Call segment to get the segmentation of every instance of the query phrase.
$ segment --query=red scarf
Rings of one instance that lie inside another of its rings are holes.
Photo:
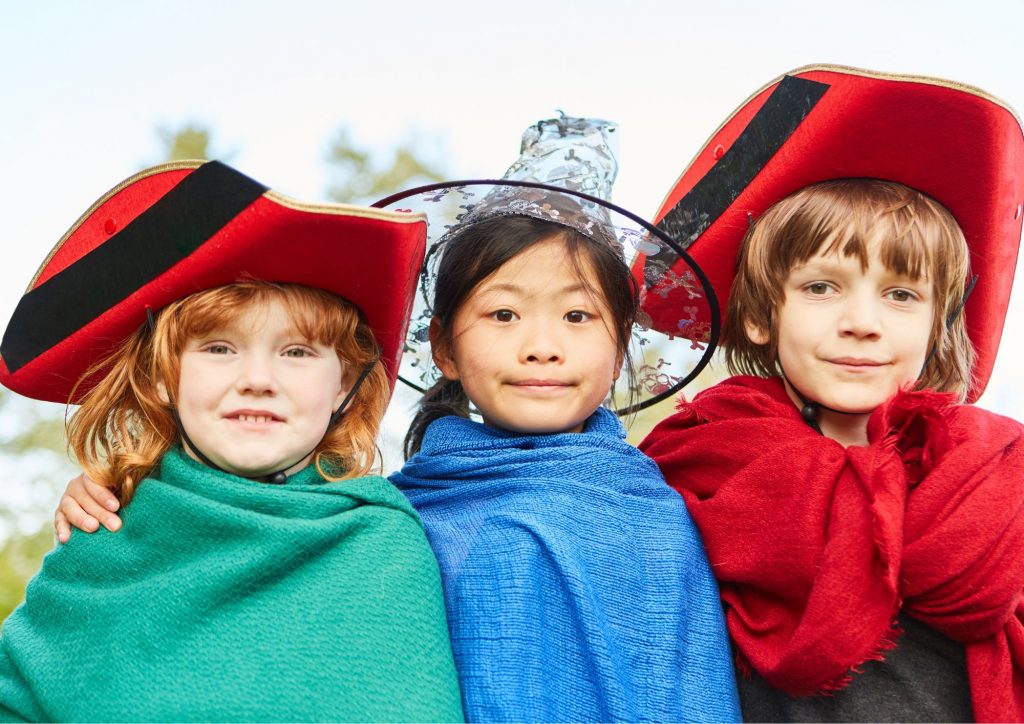
[[[730,633],[743,656],[770,684],[792,696],[807,696],[843,687],[862,662],[877,658],[894,645],[892,622],[899,609],[964,645],[975,717],[980,721],[1021,721],[1024,717],[1024,428],[1017,422],[971,406],[952,404],[948,395],[902,392],[872,414],[868,427],[869,446],[846,448],[810,429],[778,380],[737,376],[702,393],[655,429],[639,447],[659,464],[670,484],[682,494],[701,532],[725,602]]]

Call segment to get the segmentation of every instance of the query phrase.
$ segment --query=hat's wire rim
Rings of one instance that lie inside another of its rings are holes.
[[[534,188],[577,197],[604,207],[627,218],[663,241],[687,264],[699,281],[705,293],[710,315],[710,333],[704,353],[692,370],[678,382],[661,392],[635,404],[614,410],[615,414],[622,416],[634,414],[673,396],[698,376],[710,362],[717,347],[721,325],[719,305],[714,289],[705,273],[676,240],[639,216],[607,200],[588,194],[537,182],[500,179],[470,179],[429,184],[393,194],[372,204],[373,207],[381,208],[410,197],[442,189],[479,185],[496,185]],[[421,394],[425,392],[424,388],[399,374],[398,379],[406,385]]]

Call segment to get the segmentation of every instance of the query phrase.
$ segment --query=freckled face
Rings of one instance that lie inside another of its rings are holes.
[[[176,401],[182,425],[194,444],[213,462],[228,472],[247,477],[258,477],[286,468],[289,474],[309,464],[312,452],[325,434],[331,414],[340,405],[349,389],[343,382],[343,367],[334,349],[305,339],[296,329],[285,306],[277,300],[247,310],[226,327],[188,342],[182,355],[179,384]]]
[[[606,398],[622,362],[612,330],[611,315],[603,301],[591,262],[583,255],[579,258],[582,275],[575,269],[564,242],[556,237],[536,244],[514,257],[476,287],[462,304],[452,322],[452,343],[448,345],[438,343],[436,326],[432,330],[435,362],[446,378],[460,380],[469,398],[480,412],[486,425],[522,433],[578,432]]]

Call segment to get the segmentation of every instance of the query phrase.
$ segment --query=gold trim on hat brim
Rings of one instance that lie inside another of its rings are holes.
[[[1023,138],[1024,134],[1020,117],[1013,107],[1001,99],[973,85],[931,76],[875,71],[848,66],[831,64],[811,64],[783,73],[762,86],[743,100],[709,136],[670,186],[655,210],[655,215],[661,211],[684,177],[726,125],[758,96],[779,83],[787,76],[795,76],[816,71],[840,73],[876,79],[923,84],[943,87],[959,91],[982,98],[1008,111],[1016,121]]]
[[[150,176],[171,171],[198,168],[210,160],[191,159],[165,163],[145,169],[122,181],[99,198],[78,218],[51,249],[37,269],[25,291],[26,294],[33,289],[44,270],[70,237],[89,218],[109,199],[127,187]],[[374,219],[396,223],[413,223],[426,222],[426,214],[388,211],[379,209],[338,203],[304,203],[269,189],[262,195],[282,207],[302,212],[337,215]]]

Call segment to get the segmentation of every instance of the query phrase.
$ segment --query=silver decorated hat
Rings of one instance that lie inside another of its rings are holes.
[[[421,392],[441,378],[430,355],[429,331],[438,266],[447,246],[457,243],[462,231],[480,222],[503,216],[526,216],[565,226],[619,251],[626,266],[640,253],[649,256],[666,249],[688,262],[687,253],[665,234],[638,216],[610,202],[612,188],[619,167],[616,158],[617,124],[603,120],[563,116],[533,123],[523,134],[520,155],[500,180],[463,180],[423,186],[385,198],[373,205],[391,210],[424,213],[428,216],[428,249],[416,296],[399,379]],[[634,412],[672,395],[692,380],[709,361],[718,337],[718,304],[702,270],[690,261],[690,265],[666,271],[673,278],[664,280],[661,286],[684,290],[685,302],[680,305],[678,331],[668,334],[651,329],[647,316],[640,312],[629,343],[632,368],[623,370],[610,393],[609,404],[619,415]]]
[[[559,118],[543,120],[527,128],[523,134],[519,157],[503,175],[502,180],[543,184],[609,201],[618,169],[616,157],[617,141],[617,125],[606,120],[569,117],[563,114]],[[467,225],[498,216],[528,216],[570,227],[589,237],[604,233],[612,226],[607,209],[595,202],[579,196],[552,193],[549,189],[507,185],[494,186],[478,203],[471,206],[448,233],[455,234]]]

